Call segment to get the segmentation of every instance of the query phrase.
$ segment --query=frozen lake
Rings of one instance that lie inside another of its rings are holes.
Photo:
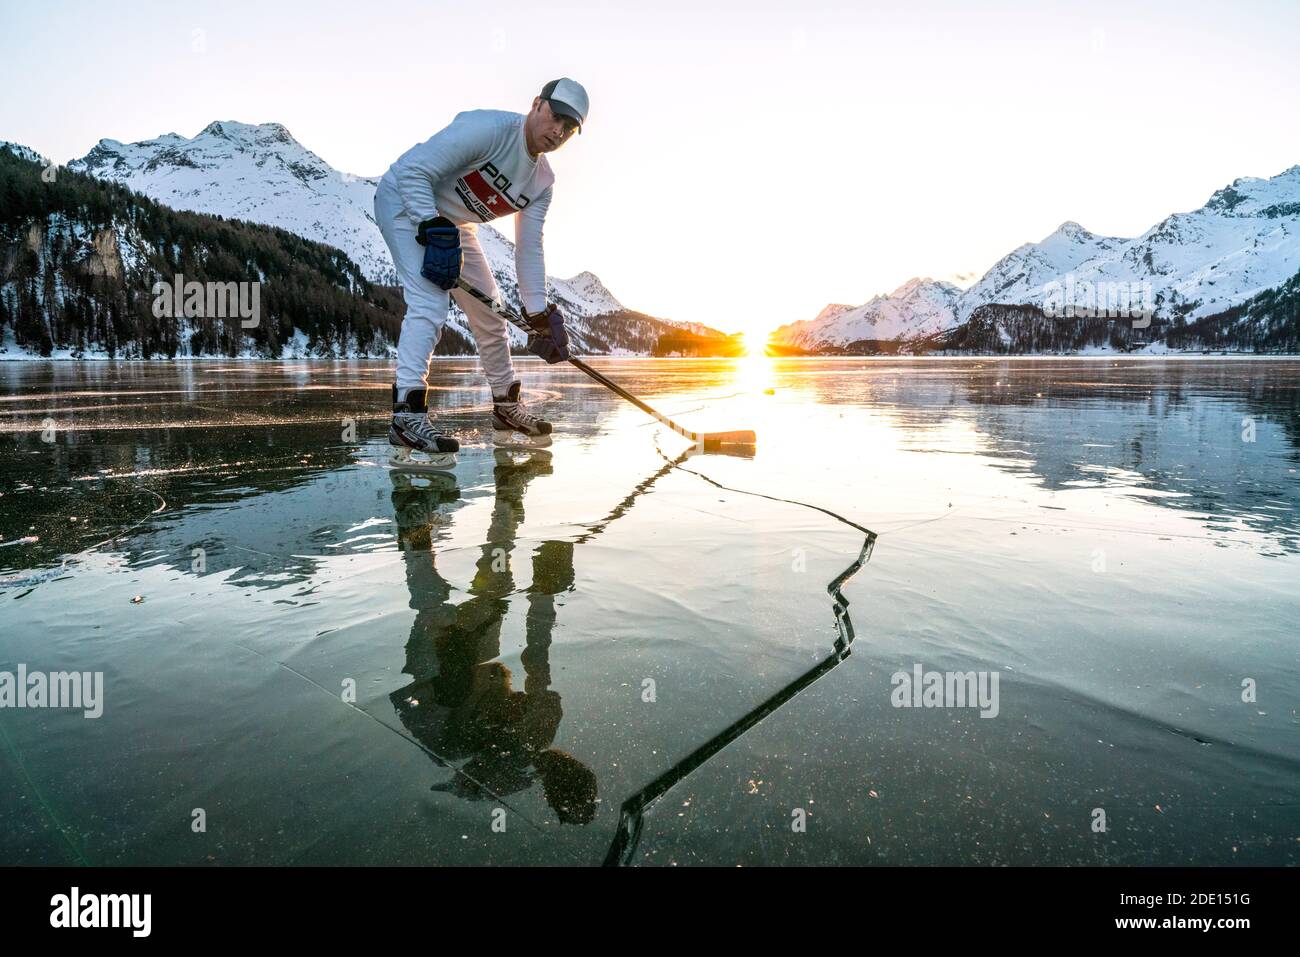
[[[103,672],[101,716],[70,708],[0,708],[0,863],[9,864],[779,864],[1297,864],[1300,845],[1300,360],[593,360],[594,366],[693,429],[755,428],[753,456],[687,455],[686,442],[574,370],[521,361],[525,393],[560,430],[550,455],[503,455],[488,448],[488,396],[472,360],[437,361],[431,401],[464,443],[454,481],[397,476],[385,467],[390,368],[382,363],[0,363],[0,672]],[[997,696],[982,706],[899,696],[901,678],[934,672],[984,677]]]

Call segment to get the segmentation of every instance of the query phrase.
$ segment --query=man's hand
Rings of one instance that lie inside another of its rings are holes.
[[[463,259],[458,228],[447,218],[440,216],[420,223],[417,234],[417,241],[425,247],[421,274],[443,290],[452,289],[460,275]]]
[[[526,310],[522,311],[523,318],[534,332],[528,337],[527,347],[530,352],[544,359],[549,365],[568,360],[570,356],[568,348],[569,341],[562,314],[552,302],[540,313],[530,313]]]

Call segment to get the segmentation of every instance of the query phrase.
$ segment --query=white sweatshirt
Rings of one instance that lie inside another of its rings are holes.
[[[458,113],[452,123],[423,143],[409,149],[393,163],[383,177],[395,185],[407,216],[414,225],[440,215],[457,224],[484,222],[516,213],[515,234],[517,280],[524,309],[539,313],[546,305],[543,242],[543,223],[551,198],[554,175],[544,154],[532,160],[526,146],[523,114],[494,110],[475,110]]]

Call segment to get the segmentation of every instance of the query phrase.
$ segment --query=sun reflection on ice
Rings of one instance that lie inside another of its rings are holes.
[[[754,430],[761,434],[773,411],[771,396],[775,394],[773,386],[776,373],[772,358],[766,355],[763,346],[767,336],[744,333],[744,354],[711,360],[710,388],[705,395],[697,394],[704,404],[690,407],[690,421],[688,427],[700,431]]]

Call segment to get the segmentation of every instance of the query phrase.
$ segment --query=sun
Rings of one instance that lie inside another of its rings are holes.
[[[769,334],[752,329],[748,329],[741,332],[745,357],[760,357],[765,355]]]

